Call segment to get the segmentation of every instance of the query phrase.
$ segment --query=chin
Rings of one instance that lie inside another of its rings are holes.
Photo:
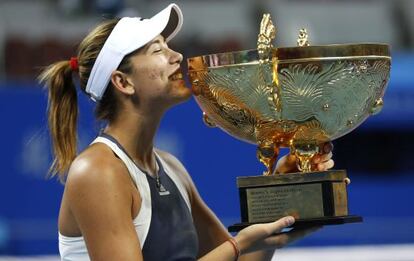
[[[179,94],[181,95],[176,96],[177,103],[181,103],[187,101],[191,98],[192,94],[191,90],[187,89],[181,93]]]
[[[184,80],[179,80],[173,84],[171,90],[173,92],[172,95],[174,98],[175,99],[180,101],[178,102],[183,102],[187,100],[192,96],[192,92],[191,89],[186,86]]]

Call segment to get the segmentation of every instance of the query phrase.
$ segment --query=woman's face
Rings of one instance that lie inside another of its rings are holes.
[[[152,104],[163,105],[161,104],[168,105],[179,103],[187,99],[192,95],[190,89],[186,87],[180,69],[180,64],[183,58],[181,54],[170,49],[164,40],[163,36],[159,35],[140,50],[136,55],[132,56],[130,61],[133,67],[133,71],[130,76],[137,94],[138,99],[142,102],[146,101]]]

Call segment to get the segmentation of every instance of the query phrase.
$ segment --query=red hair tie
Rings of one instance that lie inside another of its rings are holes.
[[[71,57],[70,61],[68,62],[70,62],[70,66],[72,70],[72,71],[77,72],[78,72],[78,58],[76,57]]]

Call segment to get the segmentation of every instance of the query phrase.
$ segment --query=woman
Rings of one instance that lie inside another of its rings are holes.
[[[240,255],[240,260],[270,260],[274,249],[309,232],[304,230],[280,235],[273,235],[294,222],[294,217],[286,217],[272,223],[247,227],[233,238],[201,199],[189,175],[181,163],[172,154],[153,148],[153,140],[161,119],[170,107],[189,99],[191,92],[185,85],[180,72],[181,54],[170,49],[166,43],[180,30],[182,23],[182,13],[177,5],[172,4],[150,19],[126,18],[104,22],[93,30],[80,44],[77,58],[53,64],[42,73],[39,79],[47,85],[49,92],[48,114],[55,157],[51,170],[53,174],[58,174],[65,186],[59,217],[59,248],[62,260],[178,260],[236,260]],[[98,119],[107,121],[107,125],[102,134],[84,151],[76,155],[77,94],[72,78],[73,71],[79,76],[81,90],[97,102],[96,113]],[[315,161],[315,168],[327,169],[333,166],[330,150]],[[281,159],[276,167],[280,172],[295,169],[294,159],[290,156]]]

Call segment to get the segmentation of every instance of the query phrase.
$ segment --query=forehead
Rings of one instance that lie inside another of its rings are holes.
[[[165,42],[165,40],[163,36],[161,35],[159,35],[142,47],[138,49],[124,57],[124,59],[141,59],[138,57],[142,56],[145,56],[152,45],[157,44],[164,44]]]
[[[161,35],[156,36],[153,40],[152,40],[145,45],[144,48],[144,49],[150,47],[152,44],[157,43],[165,43],[165,38]]]
[[[125,59],[135,58],[146,54],[150,47],[155,44],[161,44],[165,43],[165,40],[163,36],[161,35],[159,35],[142,47],[138,49],[124,57],[124,59],[127,58]]]

